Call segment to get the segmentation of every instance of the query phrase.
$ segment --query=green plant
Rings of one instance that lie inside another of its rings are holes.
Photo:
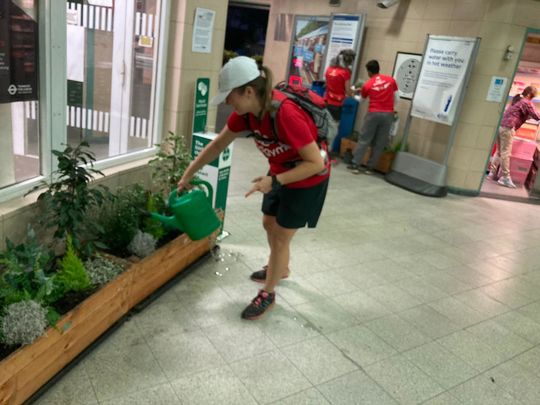
[[[117,190],[116,194],[110,196],[100,210],[96,210],[92,216],[99,225],[99,239],[102,241],[106,248],[118,255],[123,256],[127,255],[127,247],[133,238],[143,221],[143,213],[147,204],[148,193],[139,185],[134,185],[129,187]]]
[[[34,229],[28,226],[25,242],[18,245],[6,238],[6,250],[0,253],[0,304],[6,306],[20,301],[32,299],[47,305],[54,301],[55,297],[53,293],[54,287],[54,277],[51,273],[54,257],[51,251],[38,242]]]
[[[64,295],[71,291],[80,292],[91,288],[90,279],[81,260],[77,255],[74,249],[71,236],[68,233],[66,240],[66,252],[64,256],[58,263],[58,270],[55,279],[55,283],[61,290]]]
[[[187,148],[186,142],[184,136],[180,135],[176,135],[170,131],[163,143],[155,145],[161,148],[156,157],[148,163],[152,169],[152,176],[154,184],[161,190],[167,193],[176,186],[191,161],[191,155]]]
[[[58,168],[53,174],[53,180],[50,184],[45,181],[33,188],[30,192],[40,188],[44,185],[48,187],[46,191],[39,195],[38,200],[41,204],[43,218],[43,222],[48,228],[55,227],[54,237],[61,239],[68,234],[72,236],[75,249],[88,255],[92,254],[94,247],[94,243],[83,236],[96,234],[95,223],[86,220],[88,210],[92,207],[101,205],[108,190],[102,186],[98,188],[90,188],[89,185],[95,174],[104,175],[99,171],[92,168],[95,160],[94,154],[86,149],[90,146],[85,142],[81,142],[77,147],[67,146],[63,151],[53,150],[53,154],[57,157]]]
[[[402,144],[402,141],[400,140],[394,144],[390,145],[385,148],[385,151],[390,152],[408,151],[408,143],[404,148]]]
[[[1,334],[2,334],[4,343],[11,345],[29,344],[42,335],[47,325],[47,310],[37,302],[32,300],[28,300],[11,304],[7,307],[2,322]]]
[[[140,226],[143,232],[147,233],[152,235],[156,241],[161,239],[165,234],[165,230],[164,226],[162,222],[153,218],[149,216],[143,216]],[[146,212],[164,212],[166,208],[166,204],[161,195],[157,194],[148,193],[146,208]]]
[[[128,246],[128,250],[132,253],[141,258],[143,258],[149,255],[155,251],[156,245],[156,240],[151,234],[143,232],[138,230],[134,236],[132,240]]]
[[[87,272],[90,278],[92,285],[101,286],[107,283],[112,280],[123,271],[123,267],[103,257],[99,256],[95,258],[87,260],[84,264]]]

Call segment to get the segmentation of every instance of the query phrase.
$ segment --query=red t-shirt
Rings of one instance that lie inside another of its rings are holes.
[[[345,85],[346,81],[350,80],[351,76],[350,70],[339,66],[330,66],[325,73],[326,85],[326,89],[324,98],[327,103],[331,105],[341,106],[346,96],[346,92]]]
[[[266,113],[260,123],[252,113],[248,114],[249,124],[249,129],[244,117],[234,112],[228,117],[227,126],[233,132],[238,132],[250,130],[269,140],[268,142],[254,138],[257,148],[267,157],[270,167],[270,173],[276,175],[292,169],[285,164],[301,160],[298,150],[317,140],[317,128],[307,113],[291,100],[284,100],[277,113],[276,120],[279,142],[275,142],[274,130],[270,114]],[[315,175],[306,179],[285,185],[289,188],[308,188],[320,183],[330,176],[330,166],[328,162],[325,175]]]
[[[364,85],[361,90],[361,94],[363,98],[369,97],[370,101],[369,102],[368,112],[394,112],[394,94],[398,89],[397,85],[393,77],[378,74],[371,77]]]

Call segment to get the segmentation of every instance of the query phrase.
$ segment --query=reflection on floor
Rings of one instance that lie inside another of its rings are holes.
[[[534,194],[530,195],[528,190],[521,184],[517,183],[515,189],[510,188],[499,185],[496,181],[493,181],[486,178],[483,183],[481,189],[482,193],[492,196],[497,196],[500,198],[506,198],[520,200],[520,201],[537,200],[540,202],[540,196]]]
[[[268,167],[250,140],[240,139],[235,144],[225,229],[232,234],[221,243],[222,256],[208,259],[139,314],[133,316],[71,370],[36,403],[41,404],[329,404],[394,404],[398,403],[449,404],[536,404],[540,393],[540,206],[498,200],[450,195],[442,199],[423,197],[390,185],[377,175],[351,175],[341,163],[334,170],[324,211],[317,230],[300,230],[292,243],[291,277],[279,284],[276,307],[263,319],[251,322],[241,320],[239,314],[260,286],[248,280],[249,274],[266,263],[268,253],[259,210],[261,195],[244,198],[252,178],[265,173]]]

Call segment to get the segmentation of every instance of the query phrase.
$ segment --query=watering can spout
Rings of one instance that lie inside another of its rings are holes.
[[[161,222],[166,226],[172,228],[178,229],[182,232],[184,232],[179,222],[175,216],[166,216],[153,212],[151,213],[150,214],[151,218],[155,219]]]

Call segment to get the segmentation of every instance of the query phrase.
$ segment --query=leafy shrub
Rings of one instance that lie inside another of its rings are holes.
[[[172,132],[169,132],[163,143],[155,146],[161,147],[156,157],[149,162],[152,172],[153,183],[162,191],[167,193],[175,187],[192,160],[190,151],[188,150],[186,141],[183,135],[176,135]]]
[[[63,294],[72,291],[78,292],[86,290],[90,288],[90,279],[86,271],[83,263],[74,250],[72,240],[70,235],[68,235],[66,241],[66,252],[63,258],[58,262],[58,270],[55,282],[60,288]]]
[[[128,246],[128,250],[132,253],[141,258],[143,258],[149,255],[155,251],[156,245],[156,240],[151,234],[143,232],[139,230],[137,232]]]
[[[121,266],[105,258],[99,256],[95,258],[87,260],[85,263],[86,272],[87,272],[90,278],[92,285],[101,286],[106,284],[120,274],[124,270]]]
[[[42,335],[47,325],[46,315],[47,311],[40,304],[32,300],[10,304],[6,309],[6,312],[2,320],[2,333],[4,342],[9,345],[29,344]]]
[[[28,226],[25,242],[21,244],[16,245],[8,239],[6,239],[6,250],[0,253],[0,304],[5,306],[18,302],[32,299],[46,305],[54,301],[56,298],[53,293],[54,287],[54,276],[51,272],[53,263],[54,256],[51,251],[41,244],[39,242],[33,229]]]
[[[50,183],[43,181],[37,186],[33,188],[30,192],[38,189],[45,185],[49,188],[39,196],[37,200],[41,203],[43,222],[47,228],[55,228],[54,236],[60,240],[68,234],[72,236],[75,249],[90,256],[94,248],[93,242],[84,238],[96,234],[95,223],[86,220],[89,208],[101,205],[107,192],[107,188],[90,188],[89,184],[96,174],[103,175],[103,173],[92,168],[95,158],[93,153],[84,148],[90,147],[87,142],[81,142],[77,147],[68,146],[62,151],[55,150],[51,152],[57,157],[58,168],[53,174],[54,181]]]

